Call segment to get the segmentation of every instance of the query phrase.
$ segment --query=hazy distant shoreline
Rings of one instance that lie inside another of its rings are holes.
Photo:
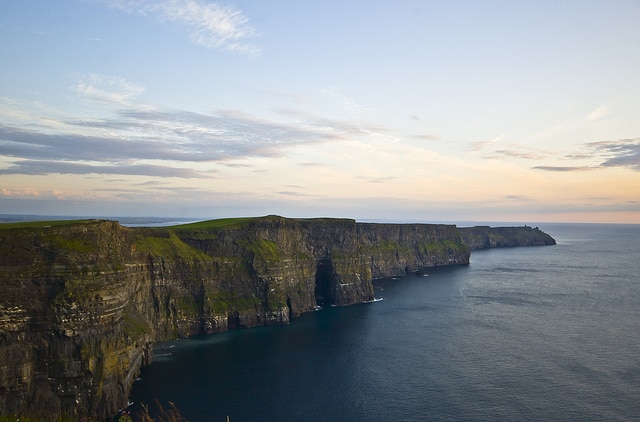
[[[116,217],[94,216],[79,216],[57,215],[40,215],[10,214],[0,214],[0,223],[10,223],[30,221],[68,220],[87,219],[101,219],[114,221],[118,221],[121,225],[130,227],[137,226],[168,226],[195,222],[205,220],[202,218],[187,218],[165,217]]]
[[[34,221],[76,220],[81,219],[96,219],[116,221],[123,226],[130,227],[162,227],[196,222],[224,218],[219,216],[209,217],[181,217],[123,216],[65,215],[14,214],[6,214],[0,213],[0,223],[10,223]],[[535,226],[565,225],[569,224],[574,225],[635,225],[632,223],[600,223],[546,222],[528,221],[452,221],[409,219],[370,219],[372,218],[360,219],[354,218],[357,222],[367,223],[410,224],[454,224],[458,227],[489,226],[493,227],[506,226],[520,226],[524,225]]]

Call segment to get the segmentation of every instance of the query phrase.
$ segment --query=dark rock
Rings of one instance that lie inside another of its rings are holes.
[[[469,246],[471,250],[494,248],[524,246],[534,246],[555,245],[556,241],[549,235],[536,227],[525,226],[519,227],[499,227],[479,226],[459,229],[463,242]]]
[[[0,413],[47,419],[63,417],[105,419],[126,406],[130,390],[141,366],[150,364],[153,343],[201,333],[218,333],[231,328],[288,324],[291,318],[315,309],[317,305],[348,305],[373,300],[372,279],[423,271],[431,266],[469,264],[469,246],[510,244],[510,233],[493,234],[483,228],[459,232],[454,225],[405,224],[365,224],[345,219],[289,219],[271,216],[260,218],[219,220],[169,228],[126,228],[110,221],[60,222],[0,225]]]

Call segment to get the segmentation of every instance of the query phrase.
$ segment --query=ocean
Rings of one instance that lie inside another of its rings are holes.
[[[289,326],[252,328],[170,342],[156,346],[153,364],[143,369],[131,395],[133,415],[144,402],[154,411],[156,399],[166,409],[171,401],[189,421],[317,421],[513,421],[640,420],[640,225],[540,224],[559,244],[552,246],[474,251],[468,266],[434,268],[426,277],[409,276],[374,281],[377,297],[384,299],[373,303],[326,309],[296,317]]]

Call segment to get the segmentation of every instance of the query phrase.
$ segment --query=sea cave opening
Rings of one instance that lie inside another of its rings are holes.
[[[331,260],[329,259],[322,259],[318,261],[316,270],[315,285],[315,297],[317,306],[325,307],[334,303],[333,291],[335,284],[336,277],[335,274],[335,269]]]

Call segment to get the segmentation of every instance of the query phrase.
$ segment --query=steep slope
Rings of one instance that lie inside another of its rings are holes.
[[[126,406],[131,386],[141,366],[150,362],[152,343],[200,333],[222,332],[231,328],[281,324],[320,305],[348,305],[373,300],[372,279],[424,270],[429,266],[469,264],[469,248],[454,225],[423,225],[365,224],[346,219],[291,219],[272,217],[218,220],[168,228],[125,228],[115,222],[96,220],[0,225],[0,413],[54,419],[64,416],[104,419]]]
[[[500,227],[478,226],[458,229],[465,244],[469,246],[471,250],[494,248],[524,246],[534,246],[555,245],[556,241],[549,235],[538,228],[534,228],[526,225],[519,227]]]

